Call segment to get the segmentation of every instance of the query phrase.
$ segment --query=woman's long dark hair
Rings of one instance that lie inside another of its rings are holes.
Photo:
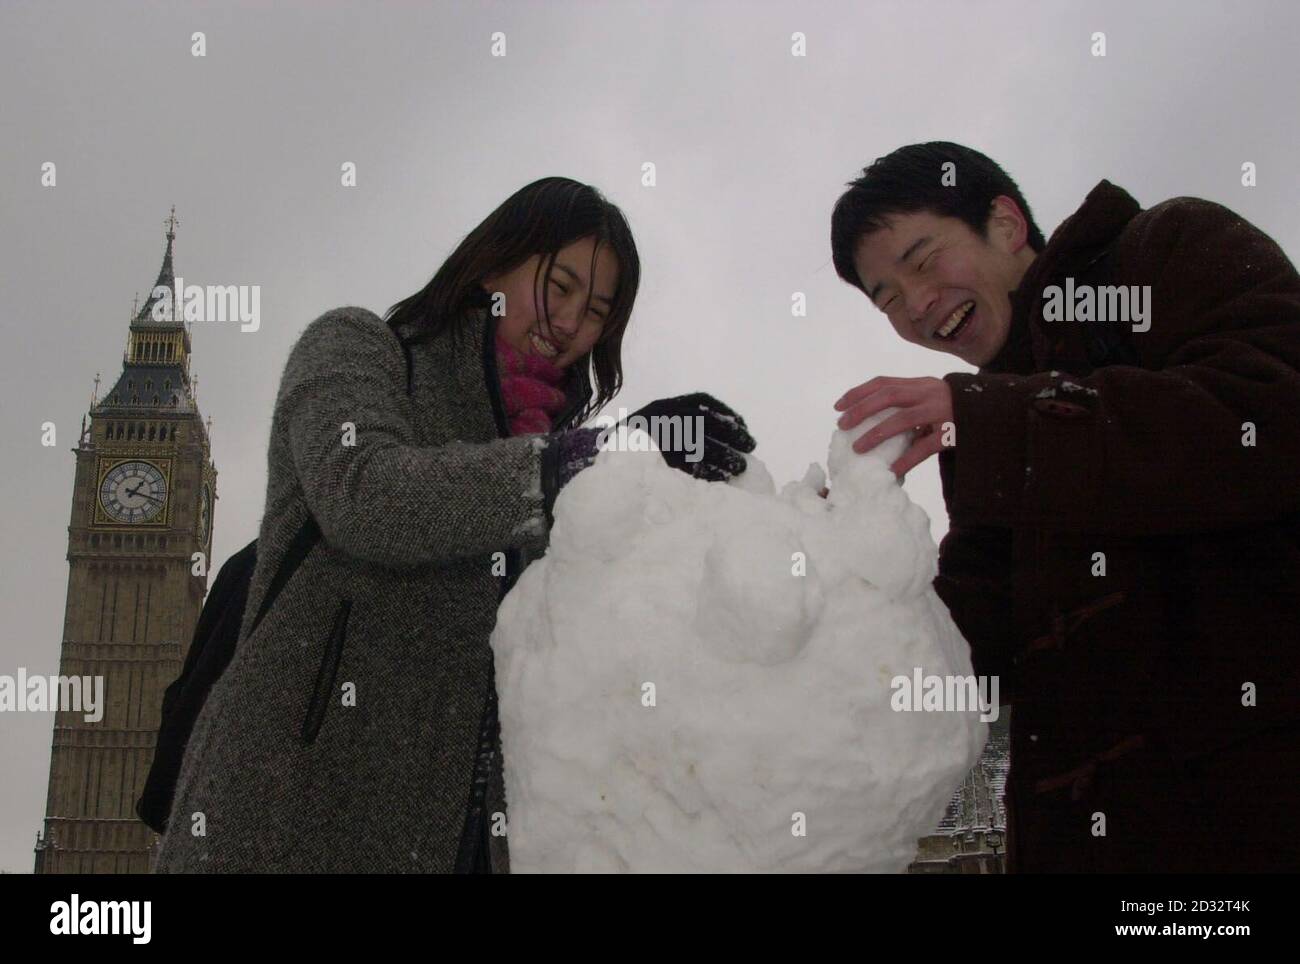
[[[541,254],[536,278],[545,270],[542,311],[538,313],[549,327],[550,277],[557,251],[571,243],[594,236],[598,247],[608,245],[618,262],[618,284],[600,337],[587,357],[576,361],[573,367],[583,372],[587,381],[587,402],[573,424],[580,424],[611,400],[622,387],[621,344],[639,285],[639,256],[628,224],[622,212],[594,187],[563,177],[547,177],[524,186],[500,205],[462,240],[423,289],[391,306],[384,318],[393,329],[409,324],[420,333],[415,340],[442,336],[461,313],[484,298],[481,279],[513,270],[535,254]],[[594,278],[595,252],[590,276]]]

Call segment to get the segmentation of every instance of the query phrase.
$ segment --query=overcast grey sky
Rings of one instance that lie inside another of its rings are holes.
[[[594,183],[628,214],[643,260],[643,283],[625,349],[626,387],[616,406],[704,388],[744,414],[779,485],[825,457],[835,397],[872,375],[941,375],[963,364],[898,341],[882,315],[836,278],[829,259],[829,213],[845,182],[874,158],[915,140],[954,139],[989,153],[1016,178],[1047,234],[1105,177],[1148,206],[1175,194],[1225,202],[1269,233],[1294,257],[1300,249],[1295,39],[1300,12],[1289,2],[827,2],[287,3],[0,2],[0,243],[5,445],[1,674],[57,672],[67,574],[66,540],[77,433],[97,371],[109,386],[119,371],[133,293],[145,296],[159,269],[167,208],[177,205],[176,269],[189,283],[261,285],[262,330],[196,323],[193,362],[219,474],[213,557],[217,563],[255,536],[263,504],[267,434],[279,374],[294,337],[324,309],[351,303],[381,311],[423,285],[459,239],[520,185],[556,173]],[[0,869],[28,873],[44,810],[52,715],[0,713]],[[940,536],[947,527],[933,459],[906,483]],[[808,317],[791,317],[792,292],[807,293]],[[357,163],[358,186],[339,186],[344,161]],[[1258,165],[1258,187],[1240,185],[1242,162]],[[58,446],[41,447],[40,425],[57,423]],[[57,163],[57,188],[40,186],[43,162]],[[1090,55],[1092,32],[1106,32],[1107,56]],[[641,186],[641,164],[655,162],[658,185]],[[490,56],[493,32],[505,32],[507,56]],[[807,57],[791,56],[793,32],[806,34]],[[206,57],[191,56],[193,32],[206,33]]]

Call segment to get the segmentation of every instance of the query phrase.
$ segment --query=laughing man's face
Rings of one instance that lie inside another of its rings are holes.
[[[1018,285],[1035,254],[1025,241],[1026,226],[1014,202],[1001,197],[994,201],[986,238],[982,238],[962,220],[925,211],[891,215],[885,226],[862,237],[855,254],[855,266],[864,288],[902,338],[930,349],[956,355],[977,368],[992,360],[1006,343],[1011,321],[1010,294]]]

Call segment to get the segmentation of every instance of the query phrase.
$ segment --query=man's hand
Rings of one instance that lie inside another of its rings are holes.
[[[915,466],[941,451],[944,445],[945,427],[953,422],[953,404],[950,386],[941,379],[930,377],[910,378],[876,377],[846,392],[835,404],[835,408],[844,412],[837,423],[840,429],[848,429],[887,408],[896,407],[900,410],[863,434],[853,445],[855,451],[862,453],[903,432],[916,431],[913,443],[891,467],[900,480]]]

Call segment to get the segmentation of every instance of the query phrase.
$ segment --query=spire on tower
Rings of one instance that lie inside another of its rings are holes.
[[[173,204],[169,217],[165,221],[167,245],[158,277],[143,307],[133,314],[133,324],[142,324],[152,320],[152,312],[154,305],[159,299],[154,296],[154,291],[159,287],[175,289],[175,276],[173,264],[173,249],[176,227],[179,223],[175,216],[175,208]],[[172,317],[166,320],[175,322],[178,306],[172,303]]]
[[[156,285],[148,291],[142,304],[137,291],[133,304],[121,374],[111,380],[100,398],[101,386],[96,385],[96,400],[91,403],[95,409],[137,408],[165,411],[170,414],[194,413],[195,409],[190,380],[191,337],[187,326],[182,324],[183,310],[173,303],[175,288],[180,279],[175,278],[173,260],[175,234],[179,223],[173,206],[164,223],[166,246]],[[160,318],[153,318],[156,309]]]

